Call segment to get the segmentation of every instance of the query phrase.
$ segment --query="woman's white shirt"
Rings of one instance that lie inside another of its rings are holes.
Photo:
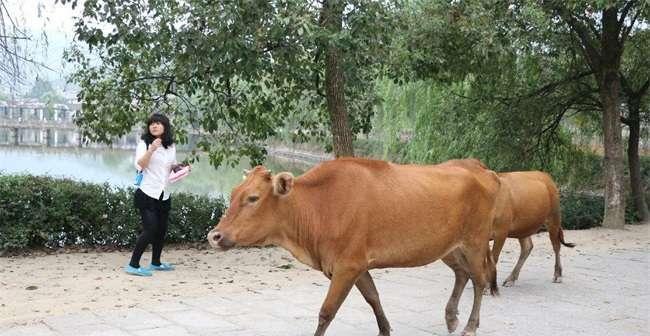
[[[171,194],[165,190],[169,183],[169,177],[172,165],[176,163],[176,149],[174,144],[166,148],[161,145],[151,156],[148,166],[144,170],[137,162],[141,159],[148,149],[145,143],[142,139],[138,144],[136,150],[134,163],[137,170],[143,171],[143,178],[139,188],[148,196],[157,200],[164,191],[163,200],[167,200]]]

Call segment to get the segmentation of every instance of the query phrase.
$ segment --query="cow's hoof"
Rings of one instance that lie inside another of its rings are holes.
[[[475,331],[465,330],[461,333],[461,336],[475,336],[476,334],[476,332]]]
[[[562,277],[554,277],[553,283],[562,283]]]
[[[457,318],[452,318],[454,319],[447,319],[446,324],[447,324],[448,332],[451,333],[452,333],[457,329],[459,322]]]
[[[513,287],[515,282],[514,280],[506,280],[505,282],[504,280],[503,287]]]

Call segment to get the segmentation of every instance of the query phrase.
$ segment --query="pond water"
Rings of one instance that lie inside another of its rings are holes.
[[[133,163],[134,151],[103,149],[69,148],[55,148],[39,146],[0,146],[0,174],[19,174],[46,175],[96,183],[107,183],[113,186],[125,187],[132,186],[135,176],[135,169]],[[201,156],[199,161],[194,163],[192,173],[180,182],[171,185],[171,192],[180,191],[211,196],[228,196],[234,186],[242,181],[243,170],[250,168],[248,161],[244,159],[235,167],[224,166],[217,169],[211,166],[206,156]],[[264,164],[274,171],[291,171],[295,174],[301,173],[306,167],[298,164],[269,157]],[[186,155],[179,151],[178,156],[179,161],[183,160]]]

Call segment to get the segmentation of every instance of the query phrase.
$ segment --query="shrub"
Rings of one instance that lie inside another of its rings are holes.
[[[594,227],[601,226],[604,215],[604,196],[594,192],[584,191],[566,190],[561,192],[560,199],[562,214],[562,226],[566,229],[588,229]],[[626,224],[633,224],[638,223],[633,203],[628,195],[626,200],[625,217]]]
[[[0,175],[0,249],[8,249],[34,247],[93,246],[129,246],[134,243],[140,226],[140,217],[133,204],[134,188],[117,188],[104,184],[97,184],[47,177],[24,175]],[[175,192],[172,198],[172,209],[167,240],[171,242],[196,242],[202,240],[224,211],[224,200]]]
[[[590,192],[581,192],[570,190],[560,192],[560,199],[562,214],[562,227],[565,229],[586,229],[602,225],[604,210],[604,200],[603,196]]]

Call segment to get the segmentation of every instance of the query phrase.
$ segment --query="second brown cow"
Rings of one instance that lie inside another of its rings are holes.
[[[555,262],[553,282],[561,282],[562,274],[562,268],[560,258],[560,252],[561,244],[573,248],[574,244],[565,242],[561,222],[561,210],[558,190],[550,175],[539,171],[518,172],[500,173],[501,189],[498,196],[496,215],[494,225],[494,237],[493,254],[495,262],[497,262],[506,238],[517,238],[520,243],[521,252],[516,265],[511,273],[504,282],[503,286],[512,286],[518,278],[521,269],[533,247],[531,236],[539,231],[545,223],[555,254]]]
[[[495,207],[495,220],[493,224],[493,236],[494,242],[492,250],[494,262],[498,262],[499,256],[505,242],[506,238],[518,238],[521,250],[517,263],[511,273],[504,282],[503,286],[512,286],[518,278],[521,269],[533,247],[531,236],[537,233],[545,224],[548,231],[555,255],[555,265],[553,282],[561,282],[562,272],[560,257],[561,244],[573,248],[574,244],[565,242],[561,222],[561,214],[559,192],[556,185],[549,174],[539,171],[522,171],[518,172],[499,173],[500,187]],[[460,159],[458,160],[450,160],[440,165],[445,165],[462,167],[478,174],[484,173],[488,168],[477,159]]]
[[[300,261],[323,273],[332,281],[320,310],[316,336],[323,335],[352,287],[356,286],[375,313],[380,333],[384,336],[390,335],[391,328],[385,315],[369,270],[379,268],[420,266],[441,259],[455,271],[456,282],[446,310],[446,321],[450,333],[456,329],[458,299],[469,278],[474,284],[474,299],[471,314],[462,335],[474,335],[478,324],[483,289],[489,286],[496,291],[495,269],[489,250],[489,241],[496,197],[500,183],[493,172],[478,174],[462,167],[444,166],[398,165],[382,161],[346,158],[322,163],[296,179],[289,173],[274,174],[259,165],[232,191],[229,209],[218,224],[208,235],[209,242],[216,247],[278,245],[288,250]]]

